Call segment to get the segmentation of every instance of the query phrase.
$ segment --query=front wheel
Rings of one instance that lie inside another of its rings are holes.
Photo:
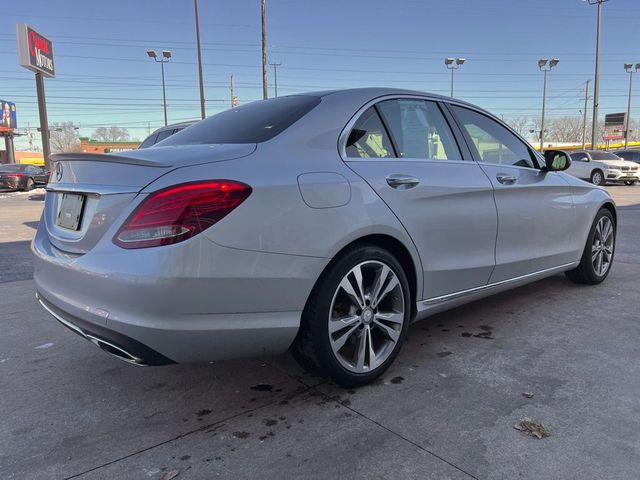
[[[408,281],[400,263],[388,251],[373,245],[360,245],[346,252],[325,271],[315,287],[303,312],[301,328],[292,348],[294,356],[304,368],[314,365],[323,374],[344,387],[360,386],[371,382],[385,371],[396,357],[405,338],[410,321],[411,309]]]
[[[612,264],[615,250],[616,227],[614,217],[608,209],[602,207],[597,214],[592,226],[578,267],[570,271],[566,272],[566,276],[575,283],[588,284],[594,285],[602,282],[608,275]]]
[[[598,186],[601,186],[605,184],[604,173],[600,170],[594,170],[591,175],[591,183]]]
[[[636,181],[632,181],[626,180],[628,181],[624,181],[625,185],[629,186],[634,185],[638,182]]]

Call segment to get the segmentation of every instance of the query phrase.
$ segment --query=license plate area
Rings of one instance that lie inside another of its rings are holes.
[[[75,231],[79,230],[80,225],[85,202],[85,195],[70,193],[63,193],[62,196],[56,220],[56,225],[63,228]]]

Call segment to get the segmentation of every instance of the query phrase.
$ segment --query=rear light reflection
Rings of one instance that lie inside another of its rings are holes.
[[[188,183],[170,187],[151,194],[134,210],[113,238],[114,243],[123,248],[142,248],[173,244],[186,240],[208,228],[223,218],[244,201],[251,194],[251,187],[243,183],[230,180],[213,180]]]

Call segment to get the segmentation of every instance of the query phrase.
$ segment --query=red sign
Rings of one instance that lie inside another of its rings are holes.
[[[18,47],[20,62],[21,65],[33,71],[39,72],[49,77],[55,77],[55,69],[52,42],[28,26],[23,24],[17,24]]]

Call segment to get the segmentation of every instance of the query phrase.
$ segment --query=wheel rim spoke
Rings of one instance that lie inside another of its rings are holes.
[[[378,327],[389,339],[395,343],[397,342],[400,335],[400,331],[396,330],[380,321],[377,317],[374,321],[374,325]]]
[[[339,352],[352,335],[360,325],[356,324],[345,330],[337,339],[333,340],[333,348],[336,353]]]
[[[334,334],[348,327],[353,325],[355,323],[359,322],[360,317],[356,315],[352,315],[354,316],[340,318],[338,319],[334,319],[329,322],[329,333]]]
[[[376,307],[383,301],[385,297],[399,285],[399,281],[395,275],[391,274],[387,283],[384,287],[382,291],[377,297],[372,299],[372,307]]]
[[[347,277],[345,277],[340,284],[340,286],[348,295],[351,299],[354,305],[356,305],[363,309],[364,305],[364,302],[356,292]]]
[[[381,261],[369,260],[357,265],[347,272],[336,288],[330,308],[327,329],[332,350],[340,364],[349,371],[357,373],[366,373],[382,365],[389,357],[398,343],[403,330],[406,309],[403,288],[393,268]],[[383,304],[383,311],[378,307]]]

